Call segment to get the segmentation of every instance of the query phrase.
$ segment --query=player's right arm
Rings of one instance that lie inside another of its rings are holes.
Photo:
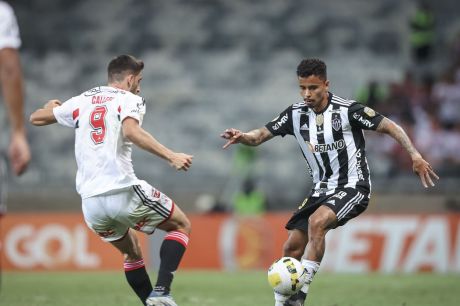
[[[240,143],[251,146],[258,146],[264,142],[269,140],[275,136],[264,126],[260,128],[244,133],[242,131],[233,128],[227,129],[220,135],[223,138],[229,140],[224,144],[223,149],[225,149],[233,144]]]
[[[250,146],[257,146],[271,139],[276,136],[284,136],[288,134],[293,135],[291,114],[293,105],[291,105],[282,112],[275,118],[264,126],[245,133],[237,129],[231,128],[224,131],[220,136],[228,141],[224,144],[223,149],[225,149],[233,144],[240,143]]]
[[[142,128],[137,120],[131,117],[127,117],[122,121],[122,126],[123,136],[127,138],[136,145],[141,148],[168,161],[171,166],[178,170],[182,170],[187,171],[191,167],[193,156],[183,153],[177,153],[171,150],[163,145],[158,141],[149,133]]]
[[[44,106],[44,107],[39,109],[32,113],[29,120],[33,125],[40,126],[52,124],[57,122],[57,120],[54,114],[53,109],[56,107],[61,105],[61,102],[58,100],[49,100]]]

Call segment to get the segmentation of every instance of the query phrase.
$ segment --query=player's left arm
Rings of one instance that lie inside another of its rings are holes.
[[[49,100],[44,106],[44,107],[39,109],[32,113],[29,120],[33,125],[40,126],[52,124],[57,122],[57,120],[54,114],[53,109],[56,107],[61,105],[61,102],[58,100]]]
[[[408,152],[412,160],[413,164],[413,171],[418,174],[421,180],[424,187],[427,188],[429,183],[429,185],[434,187],[433,178],[439,179],[438,175],[434,171],[432,167],[422,156],[415,147],[407,134],[402,127],[397,124],[391,120],[385,117],[384,117],[377,126],[376,131],[390,135],[393,138],[400,143],[403,148]]]

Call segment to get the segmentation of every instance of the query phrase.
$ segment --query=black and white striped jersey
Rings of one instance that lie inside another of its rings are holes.
[[[307,162],[314,186],[312,196],[326,195],[334,193],[336,188],[361,187],[370,191],[371,185],[368,165],[365,153],[365,142],[362,130],[375,130],[384,117],[372,109],[352,100],[346,100],[329,92],[328,105],[321,113],[316,113],[303,102],[291,105],[272,121],[266,124],[267,129],[275,136],[293,135],[296,139]]]

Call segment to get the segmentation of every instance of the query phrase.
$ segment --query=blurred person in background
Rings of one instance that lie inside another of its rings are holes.
[[[371,79],[366,85],[358,89],[356,95],[356,99],[364,104],[369,107],[378,109],[381,103],[385,100],[386,94],[386,88],[377,81],[378,80]]]
[[[235,194],[234,199],[234,206],[233,210],[236,215],[241,217],[245,217],[258,216],[265,212],[265,197],[263,192],[257,188],[256,180],[252,177],[247,177],[244,181],[241,187],[241,190]]]
[[[442,123],[444,128],[449,129],[456,125],[456,124],[460,124],[460,81],[457,82],[454,69],[449,69],[444,72],[440,80],[434,84],[432,91],[432,98],[434,102],[437,106],[438,116]]]
[[[283,249],[283,256],[293,257],[301,261],[307,275],[307,281],[299,292],[291,296],[283,296],[275,291],[275,306],[304,305],[310,283],[318,270],[325,251],[325,236],[328,231],[342,225],[361,214],[367,208],[371,191],[370,175],[366,157],[363,130],[372,130],[389,135],[398,142],[408,152],[412,162],[413,171],[419,176],[424,187],[434,186],[433,179],[438,177],[428,162],[424,160],[402,128],[391,120],[370,108],[354,101],[341,98],[329,92],[329,82],[327,78],[326,63],[317,59],[305,59],[297,66],[297,75],[302,101],[288,107],[275,118],[264,126],[248,132],[243,132],[235,128],[226,129],[220,136],[227,140],[223,148],[239,143],[251,146],[257,146],[277,136],[294,135],[307,162],[314,186],[309,195],[299,207],[286,225],[289,235]]]
[[[110,243],[124,255],[124,268],[127,281],[141,300],[144,305],[176,305],[170,294],[172,280],[188,244],[191,225],[189,220],[179,207],[166,195],[146,182],[137,178],[134,172],[131,156],[132,143],[141,148],[164,159],[175,169],[187,171],[191,166],[193,156],[187,154],[174,152],[161,144],[150,134],[141,127],[146,107],[144,98],[138,96],[142,78],[143,62],[129,55],[119,55],[108,64],[108,85],[95,87],[62,103],[58,100],[52,100],[31,115],[31,123],[38,126],[56,123],[75,129],[75,152],[78,168],[76,181],[77,189],[82,198],[83,215],[88,226],[105,241]],[[153,289],[145,267],[143,257],[135,231],[152,234],[157,227],[167,232],[160,249],[161,262],[155,287]]]
[[[16,175],[21,175],[26,169],[29,163],[31,156],[28,143],[26,136],[26,129],[24,123],[24,109],[23,78],[18,49],[21,43],[17,21],[12,7],[4,1],[0,1],[0,79],[2,96],[7,108],[10,130],[10,137],[8,151],[9,160],[13,170]]]
[[[435,42],[435,18],[431,8],[426,0],[419,0],[414,13],[411,17],[409,23],[411,32],[410,36],[410,40],[412,51],[412,55],[416,63],[422,63],[431,59]]]

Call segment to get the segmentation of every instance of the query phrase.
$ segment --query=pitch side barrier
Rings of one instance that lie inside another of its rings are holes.
[[[369,272],[398,273],[430,272],[443,273],[460,273],[460,214],[365,214],[350,221],[347,225],[330,232],[327,237],[327,251],[321,269],[325,271],[365,273]],[[122,257],[114,248],[104,243],[88,229],[79,213],[26,214],[12,213],[2,219],[2,256],[3,268],[10,271],[27,270],[119,270]],[[237,217],[227,214],[190,215],[193,229],[189,246],[181,264],[181,269],[206,269],[227,270],[266,269],[281,252],[283,243],[288,235],[283,226],[290,215],[289,213],[270,213],[262,216],[246,217]],[[154,269],[158,264],[158,252],[163,233],[158,231],[150,237],[140,234],[141,243],[151,254],[144,254],[149,268]]]

